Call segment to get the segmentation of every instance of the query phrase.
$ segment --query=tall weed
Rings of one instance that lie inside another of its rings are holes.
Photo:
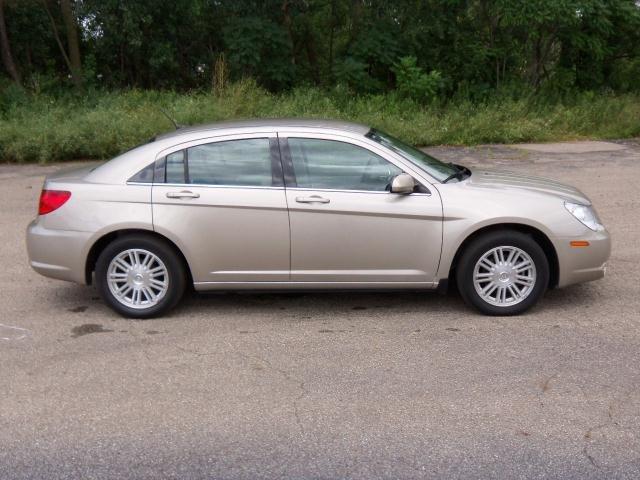
[[[352,95],[347,87],[339,86],[330,91],[313,88],[298,88],[283,94],[270,94],[250,80],[230,84],[214,93],[130,90],[113,92],[89,91],[82,95],[52,96],[5,89],[0,95],[0,160],[15,162],[45,162],[78,159],[101,159],[110,157],[174,127],[160,109],[168,111],[179,124],[186,125],[241,118],[274,118],[291,117],[344,119],[363,123],[380,128],[418,145],[500,143],[586,139],[624,138],[640,135],[640,96],[632,94],[608,95],[585,93],[550,102],[542,98],[514,98],[507,96],[495,96],[476,101],[456,97],[446,103],[419,103],[396,92],[363,96]]]

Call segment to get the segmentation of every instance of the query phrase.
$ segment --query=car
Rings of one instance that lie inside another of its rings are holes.
[[[89,285],[94,282],[104,301],[118,313],[128,318],[146,318],[163,315],[179,303],[187,287],[198,291],[281,290],[445,290],[454,284],[465,302],[487,315],[516,315],[532,307],[549,289],[603,278],[611,247],[610,237],[588,198],[577,189],[552,180],[505,172],[481,170],[443,162],[373,127],[338,121],[283,119],[227,122],[183,128],[162,135],[103,164],[56,173],[46,178],[41,192],[38,215],[26,230],[30,266],[44,276]]]

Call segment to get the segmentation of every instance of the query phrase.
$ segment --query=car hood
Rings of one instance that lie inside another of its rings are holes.
[[[520,174],[504,171],[496,171],[472,169],[472,174],[468,181],[470,185],[485,188],[526,190],[544,193],[582,204],[591,205],[590,201],[581,191],[574,187],[552,180],[540,177]]]

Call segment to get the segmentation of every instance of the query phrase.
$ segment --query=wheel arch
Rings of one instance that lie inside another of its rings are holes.
[[[455,280],[455,271],[459,260],[463,252],[470,242],[479,237],[487,233],[503,230],[514,230],[531,236],[540,246],[545,254],[549,265],[549,283],[548,288],[553,288],[558,285],[559,277],[559,262],[556,249],[547,235],[539,229],[530,225],[519,223],[498,223],[484,226],[468,234],[458,247],[449,268],[448,273],[447,284],[451,285]]]
[[[91,285],[93,274],[95,270],[97,260],[102,251],[114,240],[121,237],[135,234],[158,238],[167,243],[174,251],[178,257],[183,263],[188,276],[188,284],[193,285],[193,280],[191,270],[189,264],[180,248],[170,239],[163,235],[151,230],[130,228],[131,229],[121,229],[108,232],[97,239],[90,248],[85,261],[85,280],[87,285]]]

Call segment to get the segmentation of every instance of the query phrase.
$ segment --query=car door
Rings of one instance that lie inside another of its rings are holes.
[[[152,191],[153,217],[154,229],[171,239],[181,248],[191,266],[194,283],[203,288],[214,288],[220,282],[259,282],[288,280],[290,265],[289,222],[276,134],[262,134],[228,136],[194,142],[167,150],[159,161]]]
[[[392,178],[407,170],[398,160],[392,161],[382,150],[357,139],[329,135],[297,134],[280,132],[290,217],[291,239],[291,280],[302,282],[352,282],[353,286],[397,285],[401,283],[425,286],[433,286],[441,252],[442,230],[442,208],[438,193],[425,182],[411,194],[399,195],[389,191]]]

